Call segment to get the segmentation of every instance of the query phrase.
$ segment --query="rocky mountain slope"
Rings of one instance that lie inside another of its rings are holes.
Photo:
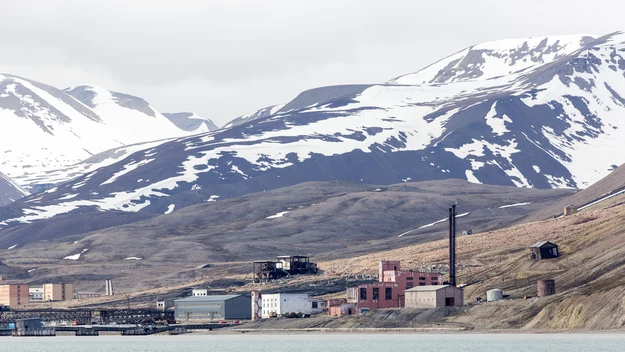
[[[281,108],[272,108],[263,116],[220,131],[177,139],[133,154],[124,160],[85,175],[46,194],[19,202],[0,221],[11,222],[19,218],[31,221],[77,210],[115,209],[157,213],[212,199],[221,199],[313,181],[346,180],[371,184],[392,184],[397,182],[459,178],[478,183],[540,188],[587,187],[624,162],[621,151],[625,134],[625,98],[625,61],[623,57],[625,35],[616,33],[600,37],[586,35],[522,39],[486,43],[468,48],[413,74],[401,76],[383,84],[324,87],[304,92]]]
[[[280,111],[285,105],[274,105],[272,106],[266,107],[248,114],[240,116],[234,119],[225,125],[224,128],[230,128],[236,126],[256,120],[262,118],[268,117],[273,115]]]
[[[457,238],[457,250],[459,283],[468,284],[465,289],[465,302],[474,302],[477,297],[485,298],[486,290],[498,288],[511,297],[503,301],[474,305],[460,315],[447,320],[466,324],[483,329],[620,329],[625,327],[625,307],[622,301],[625,283],[622,273],[625,268],[625,231],[622,226],[622,220],[625,215],[625,204],[623,200],[618,204],[557,219],[524,224],[500,230]],[[447,241],[444,240],[352,258],[324,262],[320,264],[328,273],[340,276],[352,276],[356,273],[376,273],[378,260],[391,258],[401,260],[406,267],[420,267],[435,264],[445,266],[448,262]],[[530,258],[528,246],[539,241],[551,241],[559,245],[560,258],[537,261]],[[537,298],[536,283],[537,279],[555,279],[557,295]]]
[[[564,199],[557,203],[529,215],[522,221],[534,221],[541,220],[555,216],[560,216],[563,212],[564,206],[573,205],[582,210],[589,208],[602,202],[608,201],[625,193],[625,163],[608,174],[606,177],[589,187],[578,192],[571,196]]]
[[[208,263],[245,261],[292,253],[333,256],[340,252],[343,257],[404,246],[437,238],[445,233],[447,206],[458,201],[462,226],[459,230],[472,229],[477,232],[502,226],[571,194],[570,190],[543,190],[473,184],[460,180],[450,180],[380,186],[335,181],[326,183],[313,182],[221,201],[197,204],[156,217],[150,214],[115,211],[61,215],[49,219],[0,230],[0,248],[12,248],[0,252],[0,257],[10,265],[29,269],[38,268],[31,273],[34,279],[59,275],[76,275],[76,280],[87,280],[78,276],[88,274],[95,265],[110,271],[106,275],[122,280],[127,284],[149,286],[163,271],[140,272],[145,266],[154,267],[165,264],[185,270]],[[131,265],[139,266],[140,271],[127,270],[123,273],[115,271],[115,267]],[[172,269],[170,283],[181,283],[183,278],[175,275],[178,269]],[[76,260],[62,259],[79,254]]]
[[[214,122],[207,118],[202,117],[193,113],[187,112],[181,112],[177,113],[164,113],[162,114],[179,128],[189,132],[199,133],[204,132],[208,132],[218,130],[219,128]]]
[[[136,143],[150,141],[208,131],[207,127],[190,132],[177,127],[140,98],[91,86],[74,87],[63,91],[41,83],[8,74],[0,74],[0,152],[2,156],[0,163],[3,172],[22,185],[26,185],[22,180],[47,171],[64,168],[107,150]]]
[[[29,194],[23,189],[7,176],[0,172],[0,207],[11,203]]]

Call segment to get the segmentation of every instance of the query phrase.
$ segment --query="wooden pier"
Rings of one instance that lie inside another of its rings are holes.
[[[19,329],[13,330],[13,336],[23,336],[27,337],[40,336],[56,336],[56,332],[54,328],[42,328],[38,329]]]
[[[0,330],[0,336],[56,336],[56,332],[74,332],[76,336],[99,336],[101,332],[118,333],[124,336],[142,336],[163,333],[174,335],[186,334],[193,330],[206,330],[211,331],[215,329],[219,329],[239,326],[240,324],[231,323],[223,324],[214,323],[210,324],[194,324],[176,325],[154,326],[118,326],[104,325],[82,326],[69,326],[43,327],[40,329],[13,329],[15,330],[4,329]]]

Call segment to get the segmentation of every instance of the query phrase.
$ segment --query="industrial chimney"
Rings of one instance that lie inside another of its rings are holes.
[[[452,205],[449,209],[449,268],[449,282],[451,286],[456,286],[456,205]]]

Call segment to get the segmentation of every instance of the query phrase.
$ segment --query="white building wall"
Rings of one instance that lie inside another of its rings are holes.
[[[29,295],[31,300],[43,300],[44,295],[42,286],[41,288],[29,288]]]
[[[192,291],[192,296],[207,296],[208,294],[208,289],[204,288],[193,288]]]
[[[293,312],[294,313],[315,314],[323,312],[321,302],[317,302],[317,308],[313,308],[313,300],[311,300],[308,294],[279,293],[277,294],[262,294],[262,318],[269,318],[274,312],[278,315],[280,315]]]

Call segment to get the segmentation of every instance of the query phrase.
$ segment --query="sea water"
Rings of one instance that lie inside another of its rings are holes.
[[[574,333],[551,334],[447,333],[434,334],[388,333],[316,333],[276,334],[238,333],[236,334],[190,334],[174,336],[165,335],[139,336],[112,336],[81,337],[69,336],[45,337],[0,337],[0,352],[55,352],[68,351],[103,352],[165,352],[182,351],[186,352],[203,351],[237,352],[241,351],[262,352],[293,351],[302,352],[344,352],[367,351],[383,352],[389,351],[515,352],[521,351],[542,352],[625,352],[625,334],[609,333],[578,334]]]

